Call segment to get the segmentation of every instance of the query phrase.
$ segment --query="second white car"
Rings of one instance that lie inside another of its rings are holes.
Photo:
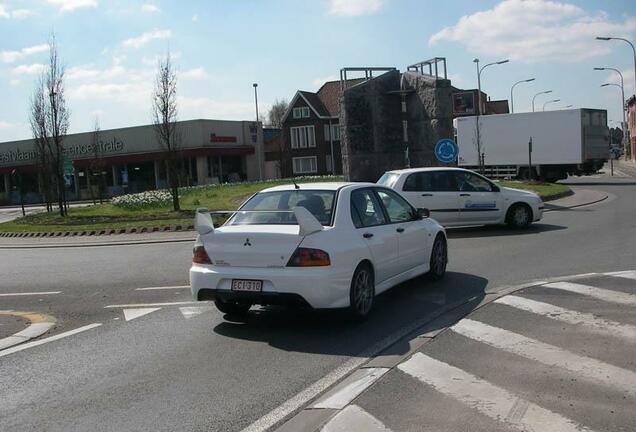
[[[542,199],[535,193],[523,190],[501,187],[482,175],[466,169],[442,167],[430,167],[388,171],[378,180],[378,184],[394,189],[407,198],[414,207],[429,209],[431,216],[445,227],[474,225],[507,224],[516,228],[524,228],[542,218],[544,207]]]

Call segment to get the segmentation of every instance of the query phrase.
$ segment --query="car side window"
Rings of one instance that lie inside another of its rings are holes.
[[[409,203],[394,192],[382,189],[377,189],[376,191],[387,213],[391,223],[414,221],[414,215],[415,213],[413,208]]]
[[[434,171],[430,173],[431,175],[431,190],[437,192],[456,192],[458,189],[455,177],[451,171]]]
[[[402,190],[408,192],[418,192],[431,191],[433,190],[431,181],[432,177],[430,172],[417,172],[409,175],[405,181]]]
[[[456,177],[458,186],[460,191],[487,192],[492,192],[492,187],[490,183],[484,179],[474,174],[467,172],[458,172]]]
[[[376,226],[387,223],[382,209],[376,197],[371,189],[363,189],[361,190],[356,190],[351,193],[351,206],[352,220],[356,228]]]

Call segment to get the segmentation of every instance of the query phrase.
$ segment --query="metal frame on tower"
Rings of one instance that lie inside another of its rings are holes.
[[[438,64],[442,63],[443,67],[443,78],[448,80],[447,75],[446,57],[434,57],[434,58],[413,64],[408,66],[406,71],[419,72],[422,74],[432,76],[436,78],[436,79],[440,79],[439,72]],[[425,72],[425,67],[428,67],[428,73]]]
[[[344,91],[347,85],[347,72],[364,72],[366,80],[373,79],[373,72],[380,72],[384,73],[396,70],[396,67],[347,67],[340,69],[340,74],[341,90]]]

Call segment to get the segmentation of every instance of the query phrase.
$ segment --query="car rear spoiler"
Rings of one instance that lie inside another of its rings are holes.
[[[215,211],[211,212],[206,208],[197,208],[195,218],[195,228],[199,235],[204,235],[209,234],[214,232],[214,225],[212,219],[212,214],[226,214],[247,213],[266,213],[270,212],[281,213],[294,213],[299,226],[299,236],[306,236],[324,230],[323,225],[316,219],[317,218],[304,207],[294,207],[292,211],[274,210],[244,210],[222,211]]]

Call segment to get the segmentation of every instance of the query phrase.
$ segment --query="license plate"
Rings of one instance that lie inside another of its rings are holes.
[[[260,292],[262,291],[262,280],[254,280],[232,279],[231,289],[234,291]]]

